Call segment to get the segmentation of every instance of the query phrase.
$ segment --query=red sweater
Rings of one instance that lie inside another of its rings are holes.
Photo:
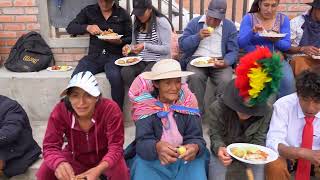
[[[94,124],[87,133],[80,129],[78,121],[74,117],[72,112],[68,111],[63,101],[57,104],[50,116],[43,144],[43,154],[46,165],[54,171],[60,163],[67,161],[63,154],[70,152],[73,156],[74,160],[90,168],[94,167],[99,164],[102,160],[108,162],[110,168],[112,168],[116,162],[123,157],[124,130],[122,113],[116,103],[108,99],[102,98],[96,104],[94,115],[92,120]],[[67,145],[62,149],[64,142],[64,134],[67,140]]]

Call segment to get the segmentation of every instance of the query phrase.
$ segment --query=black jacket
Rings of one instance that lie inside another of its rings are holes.
[[[24,173],[31,164],[38,159],[41,153],[41,149],[35,141],[32,136],[32,130],[26,113],[22,107],[17,102],[6,97],[0,95],[0,159],[5,161],[4,174],[9,177]]]
[[[88,25],[98,25],[101,30],[108,30],[109,28],[120,35],[124,35],[120,39],[124,42],[119,45],[112,44],[102,40],[98,39],[97,36],[90,35],[89,55],[94,54],[101,54],[104,49],[108,53],[119,55],[122,55],[122,47],[126,44],[131,44],[132,38],[132,22],[130,17],[127,11],[118,5],[114,4],[113,8],[112,13],[108,20],[106,20],[101,12],[100,8],[98,4],[93,4],[95,5],[90,5],[81,10],[81,11],[73,21],[71,21],[66,30],[69,34],[76,35],[82,35],[88,33],[86,29]]]

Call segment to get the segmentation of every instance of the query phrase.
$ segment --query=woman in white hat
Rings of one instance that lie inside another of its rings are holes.
[[[62,93],[60,97],[64,97],[62,101],[56,105],[50,116],[45,136],[43,142],[43,154],[44,160],[37,174],[37,180],[70,180],[76,177],[85,178],[88,180],[95,180],[101,176],[105,176],[112,180],[129,180],[128,168],[125,163],[123,155],[124,131],[122,115],[121,111],[115,102],[101,97],[101,93],[96,79],[90,71],[86,72],[81,72],[73,76],[68,85]],[[64,139],[65,137],[67,142],[63,149]]]
[[[127,149],[127,155],[131,155],[130,167],[131,179],[135,180],[144,179],[174,179],[178,180],[183,179],[197,179],[198,180],[207,179],[205,170],[207,153],[206,144],[203,138],[201,122],[197,102],[195,97],[188,88],[187,85],[181,82],[181,78],[193,74],[192,72],[181,71],[180,63],[175,60],[169,59],[159,61],[155,64],[150,72],[144,72],[135,79],[129,90],[129,96],[132,103],[132,116],[136,126],[136,135],[134,143]]]

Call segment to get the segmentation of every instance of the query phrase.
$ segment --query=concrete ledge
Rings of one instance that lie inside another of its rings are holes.
[[[59,95],[61,91],[67,85],[71,75],[73,71],[63,72],[51,72],[44,70],[39,72],[23,73],[17,73],[8,71],[4,68],[0,68],[0,94],[7,96],[19,102],[23,106],[27,113],[29,117],[30,121],[46,121],[48,118],[51,111],[56,103],[60,100]],[[98,81],[103,95],[105,97],[110,98],[110,85],[104,73],[101,73],[96,75]]]

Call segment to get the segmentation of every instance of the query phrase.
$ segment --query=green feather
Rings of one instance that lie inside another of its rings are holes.
[[[282,77],[283,73],[282,72],[282,66],[281,62],[280,55],[274,53],[272,57],[273,58],[264,59],[257,61],[257,62],[261,64],[262,68],[268,73],[268,76],[272,78],[272,81],[265,84],[265,87],[261,92],[258,97],[250,99],[249,104],[252,106],[257,105],[255,104],[265,103],[272,94],[278,92],[279,87],[280,85],[280,81]]]

